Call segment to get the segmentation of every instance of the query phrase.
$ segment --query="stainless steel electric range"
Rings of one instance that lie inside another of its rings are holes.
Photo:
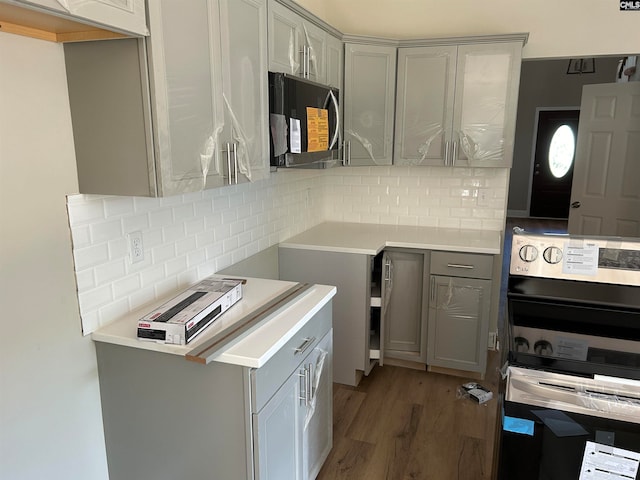
[[[640,479],[637,466],[640,461],[640,239],[592,237],[528,233],[516,230],[513,236],[507,298],[509,350],[500,457],[500,478],[504,480],[537,479],[561,480]]]

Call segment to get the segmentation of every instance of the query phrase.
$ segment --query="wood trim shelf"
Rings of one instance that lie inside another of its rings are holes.
[[[99,40],[119,38],[126,38],[126,35],[68,19],[56,15],[8,4],[0,3],[0,32],[15,34],[58,43],[94,40]]]

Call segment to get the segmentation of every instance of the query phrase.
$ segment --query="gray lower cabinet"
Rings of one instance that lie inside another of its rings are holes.
[[[427,364],[431,366],[474,372],[484,373],[486,365],[489,320],[491,308],[491,295],[493,259],[492,255],[440,252],[432,252],[430,271],[430,297],[429,302]]]
[[[265,480],[294,479],[315,479],[332,446],[332,389],[331,374],[332,334],[328,333],[317,345],[259,412],[253,415],[254,435],[254,459],[256,467],[256,479]]]
[[[259,369],[215,362],[204,365],[190,362],[179,356],[100,342],[96,342],[107,459],[111,480],[153,480],[161,478],[192,480],[214,479],[280,480],[305,480],[315,478],[332,445],[332,306],[330,301]]]
[[[379,345],[371,345],[376,335],[371,335],[373,321],[371,313],[371,268],[372,256],[364,254],[336,252],[279,247],[279,272],[281,280],[330,285],[337,286],[337,293],[333,299],[334,361],[333,377],[335,382],[350,385],[357,385],[362,375],[367,375],[378,360],[372,350],[379,352]],[[379,324],[373,326],[379,328]]]
[[[429,276],[429,253],[424,251],[416,251],[405,249],[388,249],[384,251],[382,261],[382,298],[381,305],[384,331],[383,352],[383,358],[393,358],[426,364],[427,358],[427,323],[428,301],[427,289]]]

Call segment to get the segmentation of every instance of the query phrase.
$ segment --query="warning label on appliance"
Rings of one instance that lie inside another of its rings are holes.
[[[581,275],[596,275],[598,267],[598,247],[594,244],[581,241],[570,242],[565,243],[564,252],[563,273],[567,273]]]
[[[328,150],[329,136],[328,110],[310,107],[306,107],[307,117],[307,138],[308,142],[307,151],[310,152],[324,151]]]
[[[580,473],[579,480],[612,480],[616,479],[623,480],[635,479],[637,474],[640,460],[640,454],[635,452],[587,441],[584,453],[583,461]]]

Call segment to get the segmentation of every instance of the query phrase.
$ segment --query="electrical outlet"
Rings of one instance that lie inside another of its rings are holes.
[[[144,261],[144,252],[143,239],[142,232],[138,231],[129,233],[129,239],[130,255],[131,263],[136,263]]]

